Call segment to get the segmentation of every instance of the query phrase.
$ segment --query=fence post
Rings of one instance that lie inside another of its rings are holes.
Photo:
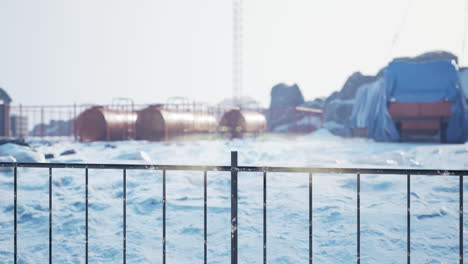
[[[163,180],[162,186],[163,196],[163,206],[162,204],[163,213],[162,211],[163,217],[162,244],[162,263],[165,264],[166,264],[166,170],[163,170],[163,176],[162,174]]]
[[[463,204],[463,188],[464,190],[463,181],[463,175],[460,175],[459,178],[459,263],[462,264],[464,263],[463,241],[463,233],[464,229],[463,224],[464,226],[463,217],[463,211],[464,213]]]
[[[309,264],[312,264],[313,262],[313,225],[313,203],[313,185],[312,187],[313,182],[312,173],[309,173]]]
[[[407,177],[407,264],[410,264],[411,262],[411,242],[410,238],[411,232],[411,196],[410,198],[411,192],[411,183],[410,174],[408,174]]]
[[[52,168],[49,168],[49,264],[52,264],[52,248],[53,250],[52,243],[53,243],[52,238],[52,216],[53,218],[52,211],[52,187]]]
[[[238,155],[237,151],[232,151],[231,154],[231,264],[238,264],[238,170],[237,165],[238,167]]]
[[[360,175],[358,172],[357,177],[357,264],[360,264],[360,257],[361,253],[360,246],[360,233],[361,229],[360,222],[360,185]]]
[[[89,195],[89,191],[88,186],[89,182],[88,175],[88,168],[86,168],[85,171],[85,264],[88,264],[88,250],[89,245],[88,228],[89,216],[88,218],[89,210],[89,198],[88,200]]]
[[[263,264],[267,264],[267,173],[265,170],[263,173]]]
[[[207,171],[205,170],[203,174],[204,184],[204,264],[207,264]]]
[[[126,206],[127,200],[126,196],[127,192],[127,180],[126,169],[123,169],[123,264],[126,264],[126,260],[127,250],[126,243],[127,235],[126,237],[127,221],[127,215]]]
[[[18,197],[17,192],[17,166],[15,166],[14,169],[14,264],[16,264],[18,263],[18,259],[17,254],[18,256],[17,237],[17,201]]]

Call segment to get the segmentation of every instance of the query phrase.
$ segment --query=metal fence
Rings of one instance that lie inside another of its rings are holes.
[[[15,138],[25,138],[34,137],[36,138],[78,140],[77,126],[76,121],[83,112],[98,105],[95,104],[75,104],[71,105],[18,105],[10,106],[11,119],[11,128],[8,134]],[[263,109],[258,106],[252,106],[246,109],[264,114],[268,117],[269,126],[268,130],[272,132],[295,133],[309,133],[322,127],[323,119],[323,114],[322,110],[303,107],[275,107],[267,109]],[[166,109],[173,111],[196,113],[203,113],[212,115],[219,121],[225,112],[238,108],[232,106],[212,105],[175,98],[169,100],[165,103],[155,103]],[[112,104],[99,105],[107,109],[119,110],[130,112],[137,112],[151,105],[149,104],[136,104],[124,98],[119,98]]]
[[[12,129],[10,135],[15,138],[26,138],[30,137],[54,139],[59,138],[77,140],[76,121],[80,114],[94,106],[99,106],[96,104],[71,104],[69,105],[20,105],[10,106],[11,120]],[[165,103],[157,102],[153,104],[159,104],[166,109],[173,111],[204,113],[212,114],[218,119],[227,111],[233,107],[212,106],[205,103],[189,101],[185,99],[177,100],[171,98]],[[118,98],[111,104],[104,104],[98,105],[104,108],[132,112],[139,111],[151,105],[149,104],[134,104],[131,100],[124,98]]]
[[[231,172],[231,264],[238,264],[238,172],[263,172],[263,263],[267,264],[267,234],[267,173],[308,173],[308,198],[309,256],[308,263],[313,264],[313,221],[313,174],[355,174],[357,186],[356,197],[357,201],[356,206],[357,218],[356,235],[357,233],[356,263],[360,264],[361,248],[361,226],[360,203],[361,199],[360,176],[365,174],[394,175],[401,175],[406,176],[407,188],[406,192],[407,198],[407,264],[411,263],[411,201],[410,197],[411,187],[411,175],[418,175],[453,177],[459,177],[459,263],[463,263],[463,176],[468,175],[468,171],[462,170],[438,170],[416,169],[380,169],[358,168],[320,168],[298,167],[272,167],[238,166],[238,152],[231,152],[231,166],[202,166],[180,165],[146,165],[100,164],[50,163],[0,163],[0,167],[13,168],[14,182],[13,186],[14,196],[14,226],[13,241],[14,245],[13,262],[18,263],[17,226],[17,192],[18,168],[41,168],[48,169],[49,175],[49,206],[48,210],[49,224],[49,263],[52,264],[52,247],[53,239],[52,227],[53,223],[52,214],[53,209],[52,198],[53,191],[52,187],[53,169],[84,169],[85,185],[85,263],[88,263],[88,206],[88,169],[116,169],[122,171],[123,198],[122,203],[123,230],[122,245],[123,258],[121,262],[126,263],[127,249],[127,200],[127,170],[158,170],[162,172],[162,264],[166,264],[166,171],[196,171],[203,172],[204,180],[204,214],[204,239],[203,243],[204,249],[204,263],[207,264],[207,250],[208,246],[207,235],[208,230],[207,205],[207,180],[208,172]]]

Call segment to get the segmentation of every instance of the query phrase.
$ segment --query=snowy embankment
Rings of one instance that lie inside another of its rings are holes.
[[[365,167],[468,169],[468,144],[460,145],[378,143],[362,139],[344,139],[332,136],[324,129],[311,135],[294,138],[266,136],[260,138],[229,141],[225,140],[160,143],[135,142],[95,143],[86,144],[59,142],[51,144],[31,142],[38,152],[22,150],[1,152],[2,156],[8,154],[21,161],[17,154],[25,151],[31,155],[51,153],[56,157],[49,162],[132,163],[217,165],[229,165],[230,150],[239,150],[239,165],[266,166]],[[412,260],[416,263],[455,263],[458,259],[458,177],[413,176],[412,181]],[[404,176],[361,175],[361,263],[406,263],[406,180]],[[354,263],[356,248],[356,175],[314,175],[314,260],[318,263]],[[308,257],[308,176],[304,174],[290,174],[270,173],[268,177],[268,257],[270,263],[305,263]],[[203,256],[203,173],[189,172],[168,172],[167,192],[168,196],[167,223],[167,263],[201,263]],[[128,263],[160,263],[161,258],[162,180],[160,171],[128,171],[127,204],[127,241]],[[115,170],[98,171],[90,169],[90,263],[119,263],[122,255],[122,172]],[[84,170],[68,169],[55,169],[53,173],[53,203],[54,263],[84,263]],[[18,170],[18,251],[21,263],[47,263],[48,247],[48,169],[19,169]],[[239,173],[239,251],[240,263],[262,263],[262,173]],[[208,173],[208,263],[229,263],[230,223],[230,173]],[[11,263],[13,246],[13,209],[12,172],[8,170],[0,172],[0,263]],[[62,156],[58,154],[73,148],[76,154]]]

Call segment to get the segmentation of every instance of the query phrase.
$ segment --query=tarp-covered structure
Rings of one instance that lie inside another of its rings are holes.
[[[356,96],[351,121],[351,128],[368,128],[368,136],[379,141],[398,141],[400,136],[388,111],[389,101],[406,103],[411,102],[418,103],[447,101],[451,102],[451,116],[447,124],[446,139],[448,143],[456,143],[465,142],[468,137],[468,109],[463,91],[460,84],[460,78],[457,65],[452,60],[438,60],[422,62],[412,62],[401,58],[390,63],[386,69],[384,78],[360,87]]]
[[[465,96],[465,99],[468,100],[468,68],[462,68],[464,69],[460,69],[460,77],[461,85],[463,92]]]

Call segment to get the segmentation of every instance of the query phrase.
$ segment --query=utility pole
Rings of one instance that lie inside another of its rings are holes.
[[[242,66],[243,62],[242,44],[243,40],[242,15],[242,4],[243,0],[233,0],[233,67],[233,80],[232,78],[233,86],[233,98],[234,104],[239,105],[241,96],[242,96],[243,76]]]
[[[468,29],[467,22],[468,24],[468,0],[467,0],[465,4],[465,12],[463,33],[462,40],[461,55],[459,59],[459,66],[462,62],[466,64],[468,61],[464,59],[465,53],[467,29]]]

